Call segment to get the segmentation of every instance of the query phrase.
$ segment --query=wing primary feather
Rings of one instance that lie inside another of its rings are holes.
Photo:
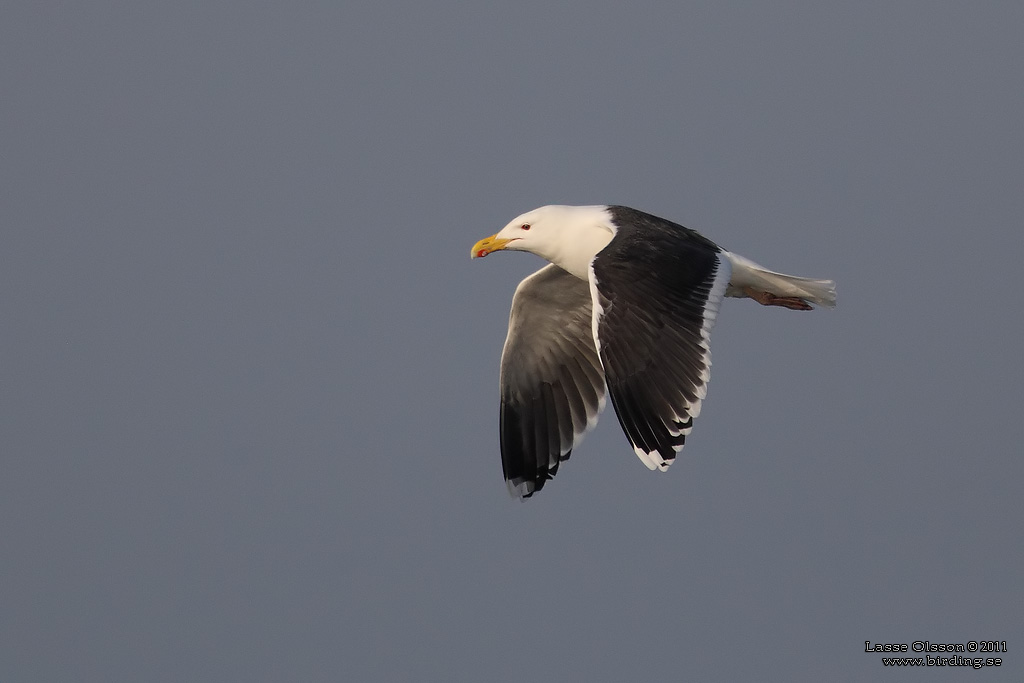
[[[527,497],[538,491],[557,473],[560,462],[567,459],[575,446],[595,423],[606,391],[603,373],[593,340],[590,285],[554,265],[548,265],[523,280],[514,294],[508,332],[502,355],[500,384],[502,401],[499,427],[504,476],[513,495]]]

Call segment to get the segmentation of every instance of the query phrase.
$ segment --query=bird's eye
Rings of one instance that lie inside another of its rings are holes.
[[[531,225],[527,223],[528,224],[522,224],[520,227],[521,230],[526,231],[530,230],[531,226]]]

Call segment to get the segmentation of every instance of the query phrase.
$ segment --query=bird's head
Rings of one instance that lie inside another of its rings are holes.
[[[514,250],[531,252],[572,272],[583,269],[596,252],[606,244],[612,235],[607,208],[603,206],[567,206],[553,205],[541,207],[518,216],[497,233],[481,240],[474,245],[471,252],[471,258],[483,257],[498,250]],[[584,265],[577,267],[577,261]]]
[[[471,258],[483,257],[495,251],[504,250],[528,251],[543,256],[544,246],[551,242],[560,229],[558,223],[552,216],[554,207],[542,207],[518,216],[497,233],[481,240],[472,247]]]

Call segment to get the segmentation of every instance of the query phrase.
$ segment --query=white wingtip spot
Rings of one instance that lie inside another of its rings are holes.
[[[651,456],[651,455],[639,447],[634,447],[635,453],[645,466],[650,470],[655,470],[658,466]]]
[[[522,500],[526,497],[534,492],[535,488],[534,483],[524,481],[517,483],[513,481],[506,481],[506,486],[510,496]]]
[[[674,460],[664,460],[657,451],[649,453],[639,447],[635,446],[634,451],[638,457],[649,470],[657,470],[663,472],[667,470]],[[679,449],[674,449],[677,453]]]

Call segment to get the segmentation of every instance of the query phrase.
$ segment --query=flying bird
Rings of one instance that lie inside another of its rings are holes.
[[[600,206],[545,206],[518,216],[499,232],[474,244],[471,255],[474,259],[501,250],[528,251],[551,262],[523,280],[515,290],[500,368],[500,446],[504,477],[511,493],[523,499],[534,495],[555,474],[597,419],[609,394],[620,425],[638,457],[651,470],[665,471],[680,451],[699,414],[710,376],[709,336],[723,297],[747,297],[765,305],[808,311],[815,305],[834,307],[836,298],[834,281],[796,277],[771,271],[676,223],[628,207]]]

